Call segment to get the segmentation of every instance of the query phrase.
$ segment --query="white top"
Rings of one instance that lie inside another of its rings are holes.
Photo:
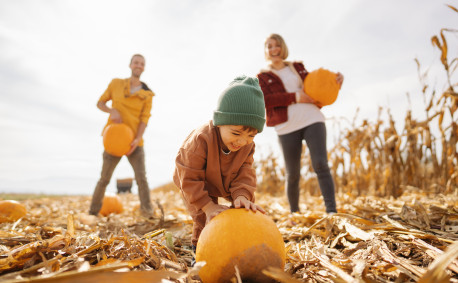
[[[311,103],[296,103],[288,106],[288,119],[286,122],[276,125],[275,129],[278,135],[288,134],[318,122],[324,122],[325,118],[319,107]],[[273,73],[277,75],[282,81],[287,93],[295,93],[299,91],[303,88],[303,83],[301,78],[292,65],[289,65],[279,70],[271,69]]]

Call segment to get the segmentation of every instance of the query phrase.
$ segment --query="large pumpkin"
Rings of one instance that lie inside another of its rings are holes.
[[[0,201],[0,223],[9,222],[13,222],[25,216],[27,213],[25,206],[16,201],[12,200],[4,200]]]
[[[205,261],[206,265],[200,270],[199,275],[204,283],[213,282],[230,282],[235,276],[235,270],[234,266],[237,266],[243,281],[258,282],[272,282],[272,280],[261,272],[269,266],[276,267],[282,269],[284,268],[286,254],[285,247],[282,236],[273,220],[260,212],[247,211],[244,207],[240,209],[229,209],[224,211],[212,219],[205,227],[202,231],[197,245],[196,256],[196,261]]]
[[[111,194],[106,194],[104,197],[102,207],[99,213],[103,215],[103,216],[107,216],[112,213],[118,214],[123,212],[123,206],[122,201],[119,195]]]
[[[131,128],[125,124],[119,123],[115,123],[107,126],[103,133],[103,142],[105,150],[110,154],[116,156],[120,157],[128,153],[131,147],[131,144],[134,138],[134,134]]]
[[[336,81],[337,74],[326,69],[320,68],[309,73],[306,77],[304,81],[304,92],[308,95],[315,100],[320,102],[322,106],[333,104],[337,98],[340,89],[340,85]]]

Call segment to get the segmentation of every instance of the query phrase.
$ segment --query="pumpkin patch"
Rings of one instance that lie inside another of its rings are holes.
[[[131,144],[134,139],[134,134],[131,128],[125,124],[119,123],[114,123],[116,124],[111,124],[106,127],[103,133],[103,144],[105,149],[109,154],[120,157],[128,153],[131,147]]]
[[[320,68],[309,73],[306,77],[304,81],[304,92],[316,101],[320,102],[322,106],[329,105],[335,102],[337,98],[340,89],[340,85],[336,82],[336,78],[337,74],[326,69]]]
[[[274,222],[267,216],[259,212],[248,211],[244,209],[229,209],[221,213],[212,219],[205,227],[202,231],[197,245],[196,256],[196,261],[205,261],[206,265],[200,270],[199,275],[204,283],[211,282],[230,282],[235,275],[235,268],[236,266],[243,281],[256,282],[271,282],[272,279],[264,275],[261,271],[269,267],[284,268],[286,255],[284,242],[281,234]]]

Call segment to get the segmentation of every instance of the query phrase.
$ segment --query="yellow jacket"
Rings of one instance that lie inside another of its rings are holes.
[[[112,100],[112,107],[118,110],[121,116],[123,122],[131,128],[136,136],[140,122],[147,124],[151,114],[150,114],[152,106],[152,98],[155,94],[150,90],[146,84],[142,82],[142,89],[132,94],[130,92],[130,79],[113,79],[106,90],[98,100],[105,102]],[[113,121],[109,118],[104,128],[113,123]],[[143,139],[139,142],[139,146],[143,146]]]

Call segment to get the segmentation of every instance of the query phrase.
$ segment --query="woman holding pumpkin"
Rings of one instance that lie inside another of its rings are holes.
[[[257,75],[264,95],[266,110],[266,122],[267,126],[275,127],[283,154],[286,170],[286,190],[291,212],[299,212],[299,192],[300,168],[302,148],[302,141],[305,140],[311,154],[312,166],[317,176],[321,192],[323,196],[327,213],[337,213],[336,207],[334,183],[330,171],[327,158],[325,118],[320,110],[321,106],[319,102],[314,100],[303,91],[303,82],[308,73],[304,66],[301,62],[290,62],[285,60],[288,56],[288,49],[285,42],[279,34],[270,34],[265,41],[265,58],[271,63]],[[337,72],[336,81],[340,86],[343,81],[343,75]]]

